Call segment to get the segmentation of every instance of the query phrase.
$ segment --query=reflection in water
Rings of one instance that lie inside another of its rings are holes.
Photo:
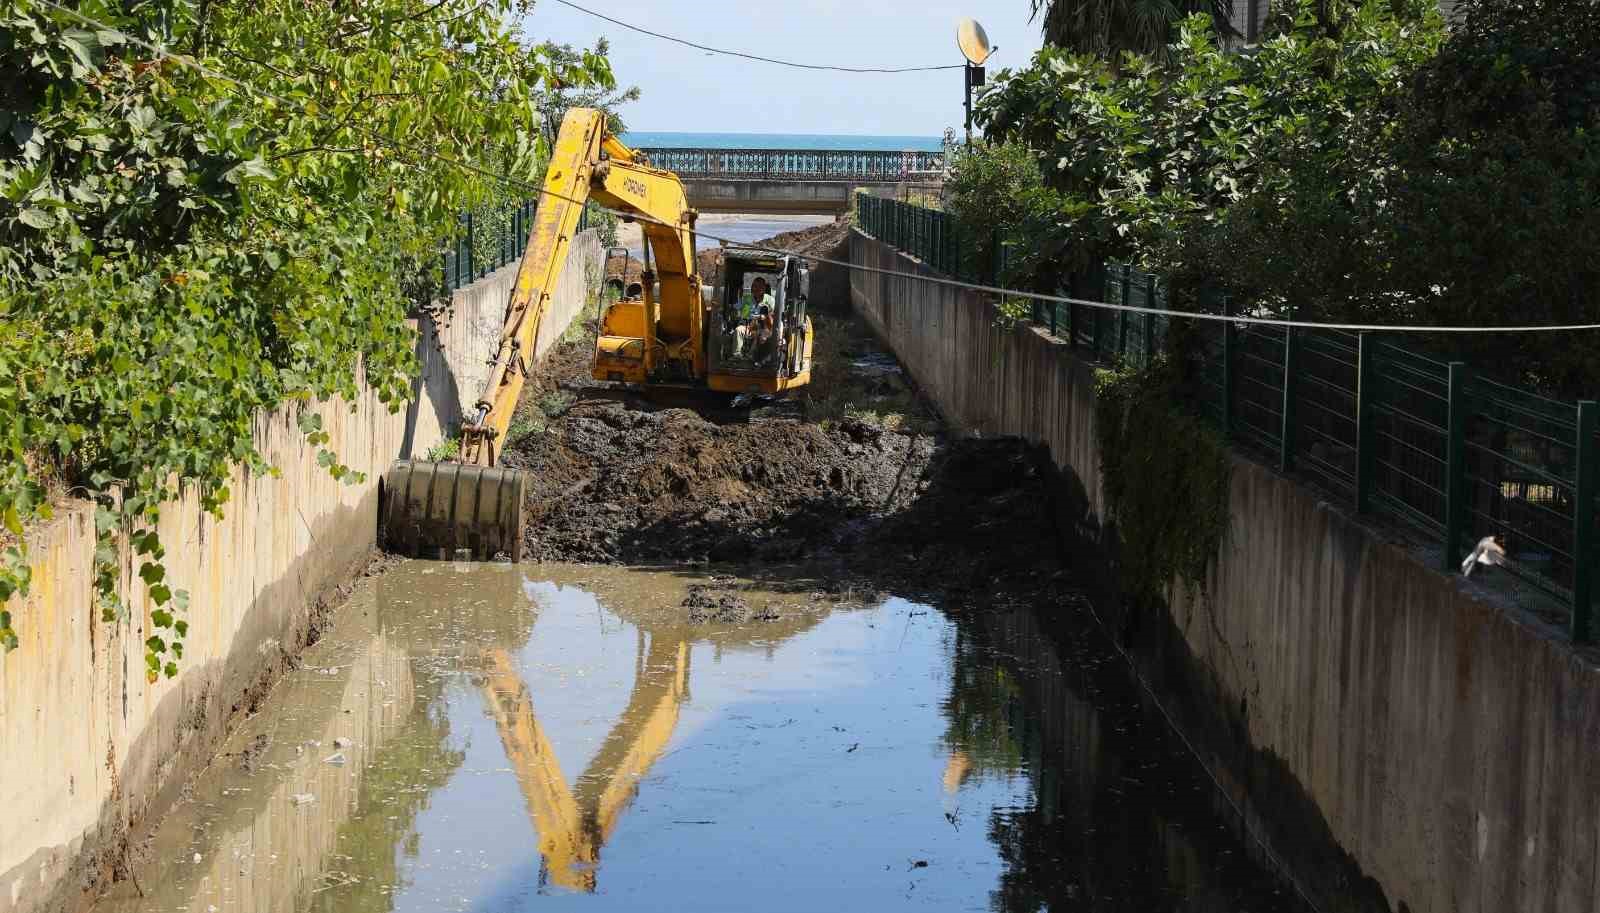
[[[1211,812],[1202,780],[1146,719],[1117,670],[1081,644],[1063,658],[1024,612],[974,615],[955,622],[903,600],[847,609],[798,591],[746,590],[749,601],[778,603],[778,622],[691,627],[680,604],[692,576],[605,568],[480,566],[464,573],[416,561],[361,588],[333,630],[245,725],[157,835],[138,883],[121,882],[102,910],[290,911],[501,910],[556,907],[721,910],[918,909],[1244,911],[1292,909]]]
[[[338,636],[310,653],[317,665],[290,673],[270,695],[269,710],[246,721],[227,749],[192,785],[193,800],[179,808],[153,837],[135,883],[125,882],[97,909],[275,911],[328,909],[321,901],[330,889],[339,888],[343,910],[389,910],[388,893],[398,881],[395,847],[405,842],[419,808],[460,762],[460,753],[449,748],[449,717],[436,712],[441,678],[426,668],[414,669],[411,646],[377,623],[370,590],[357,595],[341,617]]]
[[[537,719],[530,695],[504,650],[487,651],[485,693],[509,761],[517,776],[537,830],[548,879],[570,889],[593,891],[599,853],[632,797],[634,781],[644,776],[669,741],[678,718],[679,705],[686,695],[689,645],[682,637],[650,637],[647,651],[641,631],[641,652],[646,652],[628,704],[619,721],[577,783],[576,794],[569,790],[553,749]]]
[[[1303,909],[1284,881],[1256,866],[1234,828],[1218,812],[1214,785],[1153,710],[1144,706],[1136,685],[1097,634],[1079,619],[1065,618],[1049,633],[1032,610],[1007,608],[963,617],[956,639],[951,690],[945,704],[952,767],[947,779],[977,776],[1025,777],[1032,787],[1024,802],[992,809],[987,829],[1006,865],[992,898],[996,910],[1180,910],[1210,913]]]

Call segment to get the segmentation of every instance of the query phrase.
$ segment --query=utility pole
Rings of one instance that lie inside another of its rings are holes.
[[[967,145],[971,146],[972,140],[972,98],[974,88],[983,86],[985,78],[985,70],[983,66],[975,65],[969,62],[964,68],[965,80],[965,128]]]
[[[966,139],[969,146],[972,142],[972,98],[974,88],[984,85],[985,81],[984,63],[998,47],[990,45],[986,33],[976,20],[967,17],[958,23],[957,35],[958,47],[966,59],[964,70],[964,98]]]

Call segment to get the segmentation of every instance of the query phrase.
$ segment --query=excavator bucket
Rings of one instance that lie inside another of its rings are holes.
[[[526,473],[514,469],[447,462],[401,460],[394,463],[384,477],[380,499],[379,544],[388,551],[415,557],[488,561],[500,559],[521,560],[523,538]]]

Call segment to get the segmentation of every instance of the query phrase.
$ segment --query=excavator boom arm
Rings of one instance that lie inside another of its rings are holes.
[[[538,345],[539,337],[586,202],[591,198],[608,207],[643,217],[644,233],[657,258],[664,300],[678,294],[693,294],[698,304],[698,277],[694,276],[693,215],[677,175],[645,166],[640,156],[605,131],[605,114],[593,109],[574,108],[566,114],[552,154],[527,246],[506,311],[495,356],[482,393],[462,431],[461,461],[486,466],[495,465]],[[693,326],[683,330],[698,331],[698,306],[691,309]]]

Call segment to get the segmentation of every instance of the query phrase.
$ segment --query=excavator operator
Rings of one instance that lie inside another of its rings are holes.
[[[751,296],[757,309],[764,307],[770,310],[774,303],[769,284],[766,278],[758,275],[751,283]]]
[[[734,356],[739,357],[745,354],[746,349],[759,337],[763,314],[767,315],[767,320],[770,326],[770,316],[774,303],[769,284],[765,277],[757,276],[751,283],[749,291],[741,295],[734,330]]]

